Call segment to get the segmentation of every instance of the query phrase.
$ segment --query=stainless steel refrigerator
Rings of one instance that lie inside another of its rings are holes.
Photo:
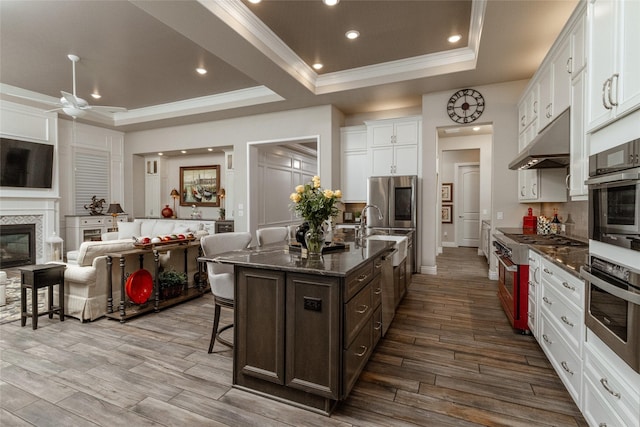
[[[367,204],[378,206],[384,218],[380,220],[376,210],[368,207],[366,214],[368,228],[380,229],[393,234],[406,234],[409,239],[408,258],[407,263],[408,271],[416,273],[416,248],[414,241],[416,236],[417,216],[417,196],[418,190],[417,185],[418,181],[417,176],[412,175],[408,176],[375,176],[368,179],[368,189]]]

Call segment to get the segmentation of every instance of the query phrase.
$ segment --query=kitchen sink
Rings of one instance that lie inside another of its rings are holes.
[[[367,237],[368,240],[376,240],[395,241],[396,245],[397,252],[393,256],[393,266],[397,266],[405,259],[407,254],[408,240],[406,236],[391,235],[375,234]]]

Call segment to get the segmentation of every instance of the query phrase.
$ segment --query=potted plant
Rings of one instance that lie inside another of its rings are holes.
[[[160,272],[158,278],[160,294],[162,300],[176,297],[180,295],[187,282],[187,275],[183,272],[178,272],[172,269]]]

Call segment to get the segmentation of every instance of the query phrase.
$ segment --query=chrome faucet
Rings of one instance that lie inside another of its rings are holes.
[[[360,225],[358,229],[357,228],[358,233],[357,233],[356,237],[361,240],[367,236],[367,221],[366,210],[369,208],[375,208],[378,212],[378,216],[379,220],[383,219],[382,213],[379,207],[375,205],[368,204],[361,210],[360,221]]]

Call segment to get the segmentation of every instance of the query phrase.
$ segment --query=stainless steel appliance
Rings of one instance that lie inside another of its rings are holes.
[[[572,248],[587,248],[586,243],[560,235],[549,235],[523,234],[521,229],[499,229],[500,233],[494,234],[494,242],[495,252],[498,262],[499,279],[498,284],[498,296],[504,311],[513,328],[517,329],[524,333],[528,333],[528,291],[529,269],[528,259],[529,245],[536,245],[544,251],[561,258],[563,249]]]
[[[636,372],[640,372],[640,270],[619,264],[603,257],[591,255],[589,265],[581,267],[581,276],[586,280],[586,305],[585,324],[590,329]]]
[[[407,260],[407,271],[415,274],[417,267],[415,261],[417,257],[417,247],[414,240],[416,234],[417,216],[417,176],[410,175],[408,176],[377,176],[368,178],[368,190],[367,203],[378,207],[383,215],[381,220],[376,212],[370,208],[364,213],[367,217],[366,223],[369,228],[377,229],[392,234],[406,234],[409,240]]]
[[[589,237],[594,240],[634,250],[640,251],[640,138],[589,157],[589,172],[590,178],[586,181],[589,191]]]
[[[368,226],[375,228],[408,228],[412,229],[416,227],[417,195],[417,176],[377,176],[368,178],[368,192],[367,203],[376,206],[381,210],[383,217],[382,219],[374,215],[368,218]]]

